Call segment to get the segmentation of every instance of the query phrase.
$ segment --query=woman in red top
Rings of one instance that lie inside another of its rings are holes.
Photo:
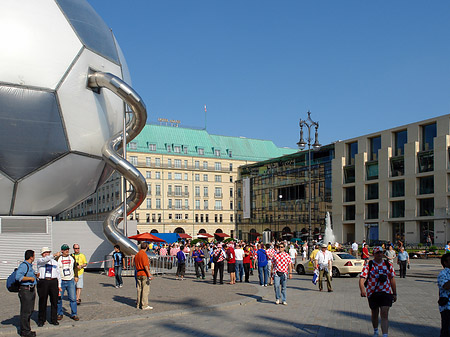
[[[250,271],[251,259],[251,254],[252,254],[250,246],[247,245],[244,250],[244,256],[243,261],[245,276],[245,282],[249,282]]]
[[[365,243],[363,249],[362,247],[362,252],[361,257],[362,259],[367,261],[368,259],[369,261],[369,254],[368,245],[366,244]]]

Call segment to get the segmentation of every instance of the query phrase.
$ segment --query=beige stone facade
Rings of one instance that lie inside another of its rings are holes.
[[[427,243],[427,239],[436,244],[442,244],[450,239],[448,232],[450,214],[449,210],[450,190],[449,150],[450,142],[450,114],[335,143],[335,158],[332,163],[332,218],[334,233],[339,243],[372,239],[396,241],[403,240],[410,244]]]

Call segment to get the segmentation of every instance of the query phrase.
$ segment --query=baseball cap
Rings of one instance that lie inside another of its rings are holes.
[[[380,252],[383,252],[383,248],[380,246],[376,246],[378,247],[374,247],[373,250],[373,254]]]
[[[68,245],[67,244],[63,244],[61,247],[61,250],[66,250],[70,249]]]
[[[321,248],[327,248],[327,245],[325,244],[323,244],[322,243]]]
[[[42,254],[46,252],[51,252],[51,249],[48,247],[42,247],[41,251],[41,255]]]

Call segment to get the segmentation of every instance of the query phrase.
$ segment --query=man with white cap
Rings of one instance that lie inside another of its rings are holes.
[[[321,250],[316,254],[315,259],[316,263],[315,264],[319,271],[319,290],[322,291],[323,289],[323,283],[322,285],[323,277],[325,276],[327,283],[328,292],[332,292],[332,290],[330,274],[332,270],[332,263],[333,257],[330,251],[327,250],[327,244],[321,244]]]
[[[51,315],[50,323],[54,325],[59,325],[57,318],[57,314],[58,294],[60,290],[61,278],[57,262],[54,257],[59,257],[61,253],[59,252],[52,255],[51,253],[51,249],[47,247],[43,247],[41,250],[41,255],[42,257],[36,260],[37,264],[39,281],[37,287],[39,298],[38,326],[41,327],[46,323],[47,301],[48,297],[50,297]]]

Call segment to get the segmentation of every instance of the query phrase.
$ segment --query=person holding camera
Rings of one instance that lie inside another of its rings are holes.
[[[150,310],[154,308],[148,305],[148,298],[150,287],[150,280],[153,279],[149,269],[149,259],[146,252],[148,248],[148,242],[142,242],[140,246],[140,251],[135,255],[134,261],[136,269],[137,285],[137,308],[144,310]]]
[[[450,304],[449,300],[450,296],[450,253],[445,253],[441,258],[441,263],[444,269],[439,273],[437,280],[438,285],[439,289],[439,299],[438,301],[441,318],[441,328],[440,337],[450,337]]]
[[[375,247],[373,250],[374,259],[365,264],[360,275],[359,285],[361,297],[367,297],[371,311],[371,318],[374,331],[374,337],[378,335],[378,326],[379,314],[381,317],[381,329],[384,337],[388,337],[388,314],[393,302],[397,301],[397,296],[394,267],[387,259],[383,260],[383,247]]]

